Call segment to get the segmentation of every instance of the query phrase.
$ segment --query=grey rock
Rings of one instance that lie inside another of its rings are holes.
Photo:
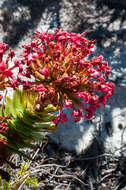
[[[101,107],[101,109],[97,112],[95,116],[92,120],[88,120],[84,119],[82,120],[78,123],[74,123],[70,116],[70,111],[68,110],[64,110],[68,113],[69,117],[69,121],[67,123],[63,124],[59,124],[55,133],[51,134],[50,135],[51,138],[62,147],[72,151],[76,151],[77,153],[81,153],[85,151],[90,147],[94,140],[97,140],[104,147],[105,151],[105,152],[110,153],[116,156],[120,156],[122,153],[122,149],[124,153],[125,152],[126,146],[126,114],[126,87],[118,86],[117,86],[115,90],[115,93],[111,98],[107,104],[106,107]]]
[[[78,153],[84,152],[92,143],[94,134],[95,134],[95,127],[92,123],[91,121],[83,119],[79,122],[76,123],[74,122],[72,117],[71,116],[71,110],[69,109],[65,109],[64,112],[68,114],[68,118],[69,118],[68,122],[67,122],[63,124],[59,124],[57,128],[56,132],[49,135],[52,139],[62,147],[67,149],[70,151],[75,151]]]

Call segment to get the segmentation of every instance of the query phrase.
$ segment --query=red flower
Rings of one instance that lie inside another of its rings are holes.
[[[49,75],[49,70],[47,68],[43,68],[41,71],[42,75],[43,74],[47,79]]]
[[[88,119],[92,118],[92,117],[94,114],[96,110],[96,107],[92,105],[90,106],[85,110],[89,113],[86,114],[86,118]]]
[[[74,116],[74,121],[77,122],[81,120],[82,118],[82,110],[80,109],[76,110],[75,109],[72,113],[73,118]]]
[[[64,106],[68,108],[72,108],[73,104],[71,99],[70,101],[69,99],[65,101]]]
[[[7,48],[7,44],[6,44],[2,42],[0,42],[0,53],[2,56],[5,52]]]
[[[10,69],[6,69],[8,70],[5,70],[1,73],[3,74],[7,77],[12,77],[13,73]]]
[[[0,70],[3,71],[6,69],[6,65],[4,61],[1,61],[0,66]]]
[[[68,121],[67,114],[63,114],[63,112],[60,116],[60,120],[63,124],[64,123]]]
[[[39,92],[44,92],[48,90],[43,86],[45,85],[42,84],[40,85],[38,85],[31,88],[31,90],[33,90]]]
[[[2,99],[2,95],[0,95],[0,102]]]

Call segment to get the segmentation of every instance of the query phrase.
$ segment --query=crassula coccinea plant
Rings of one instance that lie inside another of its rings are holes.
[[[56,125],[60,122],[64,123],[68,120],[67,115],[63,113],[63,108],[66,107],[73,109],[72,114],[75,122],[80,121],[83,111],[85,113],[86,118],[90,119],[94,114],[97,108],[101,107],[101,104],[105,105],[107,100],[113,93],[115,85],[107,80],[109,73],[112,71],[107,62],[103,61],[103,55],[98,55],[89,60],[86,57],[91,54],[94,46],[94,41],[89,40],[85,37],[85,33],[79,34],[73,33],[69,33],[66,31],[57,30],[53,33],[44,32],[42,33],[36,31],[33,37],[35,39],[28,45],[23,45],[22,59],[13,60],[13,67],[9,67],[8,63],[8,59],[13,57],[14,54],[11,49],[6,62],[3,62],[3,54],[5,53],[6,45],[1,42],[0,49],[1,57],[0,62],[1,90],[8,86],[14,88],[14,93],[12,99],[8,97],[5,98],[6,102],[2,104],[0,114],[1,121],[0,124],[0,165],[2,166],[5,162],[14,167],[14,164],[9,162],[9,159],[13,152],[28,157],[19,149],[24,147],[34,148],[32,141],[43,138],[40,132],[44,131],[48,131],[52,132],[56,130]],[[13,77],[13,70],[16,66],[19,71],[16,78]],[[21,90],[17,89],[20,85],[24,88]]]
[[[35,78],[35,82],[24,82],[24,88],[28,88],[30,91],[34,90],[38,92],[43,105],[51,102],[54,106],[58,105],[60,110],[60,111],[57,117],[54,121],[57,125],[58,121],[65,122],[67,121],[67,115],[63,113],[63,107],[69,107],[73,109],[72,115],[75,122],[79,121],[82,117],[82,111],[85,111],[86,115],[86,118],[90,119],[94,114],[97,108],[99,108],[101,104],[106,105],[107,100],[113,93],[115,85],[107,80],[108,75],[111,71],[111,68],[108,64],[108,62],[103,61],[103,55],[98,55],[87,61],[87,56],[91,54],[94,46],[94,41],[89,40],[85,37],[85,33],[80,34],[72,33],[68,33],[67,31],[57,30],[53,33],[43,32],[35,31],[33,38],[35,39],[29,44],[23,46],[24,50],[22,56],[25,58],[22,61],[27,67],[25,72],[21,73],[28,78]]]

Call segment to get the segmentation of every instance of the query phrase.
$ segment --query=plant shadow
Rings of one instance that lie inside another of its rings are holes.
[[[40,21],[42,26],[43,24],[44,26],[44,20],[42,19],[43,15],[44,10],[45,11],[50,12],[47,14],[51,13],[51,19],[49,23],[49,28],[58,27],[60,27],[59,17],[60,1],[58,0],[55,8],[52,4],[56,1],[53,0],[28,0],[30,1],[25,0],[19,1],[21,0],[11,0],[7,1],[8,0],[4,1],[1,7],[0,23],[2,26],[2,27],[4,34],[3,41],[8,44],[12,47],[15,47],[22,39],[26,34],[27,36],[30,34],[32,36],[33,31],[36,29]],[[54,24],[56,23],[55,20],[57,20],[58,25]]]

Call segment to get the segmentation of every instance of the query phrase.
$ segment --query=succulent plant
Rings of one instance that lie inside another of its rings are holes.
[[[2,166],[4,162],[9,163],[11,167],[16,167],[11,162],[10,164],[9,159],[12,153],[16,153],[29,159],[31,158],[22,151],[19,149],[26,148],[36,148],[36,145],[33,144],[33,141],[39,140],[43,140],[44,141],[48,139],[44,136],[43,136],[41,132],[52,132],[56,130],[56,126],[53,121],[56,117],[56,116],[57,115],[52,113],[57,111],[58,107],[55,107],[51,104],[49,104],[41,109],[41,110],[36,109],[36,102],[38,106],[38,93],[36,92],[30,92],[30,94],[28,90],[22,90],[16,89],[14,92],[12,99],[7,96],[6,99],[6,105],[3,104],[1,107],[0,114],[0,120],[1,118],[0,125],[0,165]]]

